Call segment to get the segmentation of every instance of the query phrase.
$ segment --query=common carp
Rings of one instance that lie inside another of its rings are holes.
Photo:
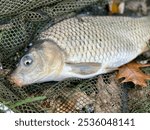
[[[40,33],[34,44],[35,44],[25,56],[23,56],[17,69],[12,73],[11,78],[13,82],[20,86],[34,83],[38,83],[50,81],[59,81],[64,79],[73,77],[80,78],[89,78],[101,74],[107,73],[115,70],[119,67],[133,60],[139,55],[144,52],[148,50],[147,44],[149,43],[150,35],[150,17],[135,18],[129,17],[115,16],[82,16],[78,17],[75,17],[68,19],[62,21],[56,24],[51,27],[48,27]]]

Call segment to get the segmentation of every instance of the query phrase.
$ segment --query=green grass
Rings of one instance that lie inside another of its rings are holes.
[[[17,101],[16,103],[6,102],[2,102],[2,104],[3,104],[9,108],[11,110],[17,112],[15,111],[19,112],[20,111],[16,110],[16,107],[20,106],[24,104],[32,103],[38,101],[40,101],[46,99],[46,96],[40,96],[36,97],[30,97],[23,100]],[[4,111],[5,110],[0,110],[0,111]],[[7,110],[6,109],[6,111],[7,111]]]

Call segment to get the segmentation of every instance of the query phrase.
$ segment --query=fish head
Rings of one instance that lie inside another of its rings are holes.
[[[63,66],[63,56],[60,51],[58,47],[55,45],[48,42],[50,41],[46,41],[41,44],[34,47],[25,55],[22,57],[18,66],[15,71],[11,74],[11,81],[17,85],[18,86],[28,85],[34,83],[39,83],[49,81],[53,81],[56,76],[58,76]]]

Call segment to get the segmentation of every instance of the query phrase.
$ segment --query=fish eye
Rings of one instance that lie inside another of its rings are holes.
[[[24,56],[22,60],[24,65],[27,66],[31,65],[33,61],[33,59],[29,56]]]

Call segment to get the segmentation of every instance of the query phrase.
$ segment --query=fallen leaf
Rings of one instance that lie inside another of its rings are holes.
[[[109,8],[110,14],[118,14],[119,12],[119,2],[118,1],[112,0],[109,4]]]
[[[140,68],[145,67],[150,67],[150,64],[140,64],[135,62],[131,62],[127,64],[120,67],[119,67],[118,71],[119,69],[119,71],[116,76],[117,79],[125,78],[122,82],[122,83],[127,82],[132,82],[136,85],[138,85],[142,87],[146,87],[147,85],[146,80],[150,80],[150,75],[148,75],[144,73],[140,70]]]

